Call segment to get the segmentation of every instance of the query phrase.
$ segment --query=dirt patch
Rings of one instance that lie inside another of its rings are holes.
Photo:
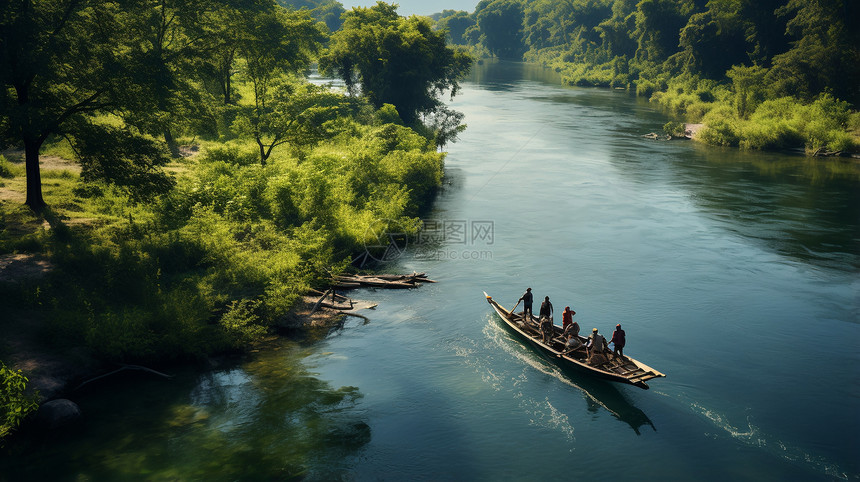
[[[28,279],[39,279],[45,276],[49,271],[53,269],[53,265],[47,260],[31,254],[10,254],[6,255],[0,255],[0,283],[13,283]]]
[[[42,155],[39,157],[40,167],[43,170],[66,170],[75,173],[80,173],[81,169],[80,165],[74,161],[52,155]],[[23,165],[25,160],[24,150],[7,150],[0,153],[9,161],[15,164]]]
[[[693,138],[697,136],[698,133],[705,125],[700,123],[696,124],[687,123],[689,124],[685,124],[685,137],[689,138]]]
[[[313,312],[314,307],[319,299],[319,295],[306,295],[299,300],[283,322],[279,327],[286,328],[317,327],[333,326],[341,322],[345,316],[354,316],[367,319],[359,311],[375,308],[376,304],[365,301],[357,300],[352,300],[352,303],[341,301],[335,303],[342,308],[352,307],[349,309],[336,309],[324,306],[320,306]],[[331,303],[331,299],[327,299],[327,303]]]
[[[199,145],[195,144],[189,145],[183,145],[179,146],[179,152],[181,157],[185,158],[189,158],[196,157],[200,152]]]
[[[88,356],[85,349],[79,348],[59,351],[49,346],[45,339],[49,325],[42,314],[34,311],[16,311],[9,313],[9,318],[3,323],[4,343],[3,351],[6,364],[22,371],[29,379],[28,390],[38,391],[42,400],[48,400],[60,396],[72,381],[79,380],[98,368],[96,362]]]

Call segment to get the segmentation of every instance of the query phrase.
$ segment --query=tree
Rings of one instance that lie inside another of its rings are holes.
[[[485,47],[494,55],[500,58],[522,60],[522,56],[525,50],[525,46],[523,42],[523,30],[524,8],[520,0],[496,0],[488,3],[480,2],[476,9],[477,25],[481,34],[481,40]]]
[[[342,24],[342,14],[346,11],[341,3],[333,0],[330,0],[323,2],[311,11],[314,18],[325,23],[331,33],[332,32],[339,30]]]
[[[242,37],[256,33],[252,25],[237,19],[255,18],[255,13],[273,10],[276,6],[269,0],[139,0],[126,6],[126,14],[134,17],[126,34],[133,49],[132,54],[139,67],[136,82],[142,90],[134,98],[135,104],[127,111],[126,120],[149,134],[163,136],[174,157],[180,156],[174,132],[203,117],[207,105],[198,81],[202,78],[199,67],[200,61],[208,53],[220,53],[218,64],[225,98],[229,98],[230,92],[231,47],[235,46],[236,30]]]
[[[50,136],[65,133],[68,126],[92,123],[92,115],[116,108],[125,97],[124,87],[134,82],[130,74],[134,71],[130,57],[131,46],[123,43],[125,24],[120,3],[101,0],[49,0],[5,2],[0,14],[0,110],[3,118],[3,137],[24,146],[27,183],[26,204],[36,211],[46,206],[42,196],[39,163],[39,153],[43,144]]]
[[[637,4],[636,21],[633,36],[637,39],[638,47],[636,54],[637,59],[659,64],[678,51],[680,30],[687,22],[689,17],[692,13],[694,6],[690,0],[642,0]]]
[[[239,49],[245,61],[245,74],[253,86],[254,104],[250,107],[240,108],[235,126],[240,132],[253,138],[259,146],[261,163],[265,164],[275,146],[297,141],[296,134],[306,122],[315,116],[298,117],[307,109],[313,107],[313,102],[307,102],[314,97],[309,85],[303,90],[297,89],[295,85],[285,80],[285,76],[304,70],[308,67],[314,55],[321,47],[325,34],[308,14],[307,10],[291,11],[279,8],[258,14],[253,18],[255,33],[241,41]]]
[[[437,22],[438,27],[443,30],[447,30],[448,34],[448,38],[452,44],[459,45],[465,45],[468,43],[465,34],[469,28],[476,24],[475,20],[468,12],[462,11],[456,11],[451,10],[443,12],[448,14],[440,18]]]
[[[601,22],[595,29],[599,33],[605,49],[607,49],[610,56],[623,56],[631,59],[635,54],[637,46],[635,39],[631,38],[631,34],[635,28],[635,20],[636,2],[632,0],[615,1],[612,6],[612,15]]]
[[[320,59],[320,68],[323,72],[336,75],[343,79],[351,93],[355,93],[360,85],[361,92],[377,108],[387,103],[395,106],[406,124],[417,122],[419,114],[432,112],[440,106],[438,97],[448,89],[454,96],[459,88],[458,80],[470,69],[471,59],[466,53],[447,47],[445,31],[434,31],[427,19],[414,16],[407,18],[398,16],[395,6],[378,1],[375,6],[368,8],[357,7],[344,15],[344,23],[341,30],[332,35],[329,48]]]
[[[739,117],[745,119],[749,114],[755,110],[756,106],[764,100],[765,94],[764,92],[765,84],[764,80],[768,70],[758,66],[747,67],[742,65],[736,65],[725,74],[732,80],[735,97],[735,106]]]
[[[860,8],[855,1],[833,0],[789,0],[787,4],[777,10],[779,16],[795,15],[787,22],[787,33],[795,39],[790,50],[774,57],[769,79],[779,95],[790,95],[809,100],[819,93],[829,89],[839,98],[857,104],[860,100],[860,33],[853,25],[849,26],[846,22],[860,15]]]
[[[265,165],[274,148],[288,143],[298,150],[313,145],[329,137],[337,131],[335,121],[349,112],[353,106],[349,98],[334,92],[323,86],[316,86],[305,82],[289,81],[282,78],[269,82],[265,91],[255,91],[255,105],[241,107],[233,126],[239,132],[254,139],[258,146],[261,164]]]
[[[443,105],[425,118],[424,122],[426,126],[433,134],[434,141],[437,148],[441,150],[446,145],[451,142],[455,142],[459,136],[468,127],[461,123],[464,117],[463,113],[448,108]]]

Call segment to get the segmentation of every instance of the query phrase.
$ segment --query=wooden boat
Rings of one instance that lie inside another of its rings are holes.
[[[630,357],[616,357],[608,353],[604,363],[594,366],[587,362],[587,356],[584,349],[579,349],[567,354],[563,354],[565,341],[562,337],[562,328],[554,325],[552,338],[548,343],[544,343],[538,325],[532,316],[530,321],[525,319],[523,313],[514,313],[499,305],[491,296],[484,292],[486,299],[509,329],[513,331],[537,348],[541,353],[561,366],[590,374],[600,378],[636,386],[645,389],[650,387],[644,382],[666,375]],[[580,336],[579,340],[584,343],[588,340]]]

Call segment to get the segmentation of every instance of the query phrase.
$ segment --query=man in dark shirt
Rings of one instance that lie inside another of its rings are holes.
[[[623,349],[626,343],[626,335],[620,324],[617,324],[612,336],[610,343],[614,343],[614,348],[613,353],[616,357],[620,355],[624,359],[623,353]]]
[[[541,305],[539,315],[541,331],[543,336],[543,340],[546,344],[553,337],[552,320],[553,308],[547,295],[544,302]]]
[[[523,301],[524,307],[523,316],[526,322],[530,322],[533,315],[532,307],[533,305],[533,296],[531,292],[532,289],[529,287],[522,297],[518,301]]]
[[[544,301],[541,305],[540,311],[539,313],[539,317],[543,317],[545,316],[549,319],[551,319],[553,312],[553,307],[550,301],[548,296],[546,296]]]

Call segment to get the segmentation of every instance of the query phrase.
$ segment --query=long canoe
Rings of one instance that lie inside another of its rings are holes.
[[[552,338],[548,343],[544,343],[539,329],[534,319],[526,320],[523,313],[515,313],[506,309],[498,304],[491,296],[484,292],[486,299],[509,329],[517,334],[547,357],[563,367],[574,369],[604,379],[636,386],[645,389],[650,387],[644,382],[666,375],[630,357],[617,357],[611,354],[607,354],[606,361],[596,366],[588,363],[586,353],[583,348],[564,355],[565,341],[562,337],[562,328],[554,325]],[[580,336],[580,341],[586,343],[586,339]]]

